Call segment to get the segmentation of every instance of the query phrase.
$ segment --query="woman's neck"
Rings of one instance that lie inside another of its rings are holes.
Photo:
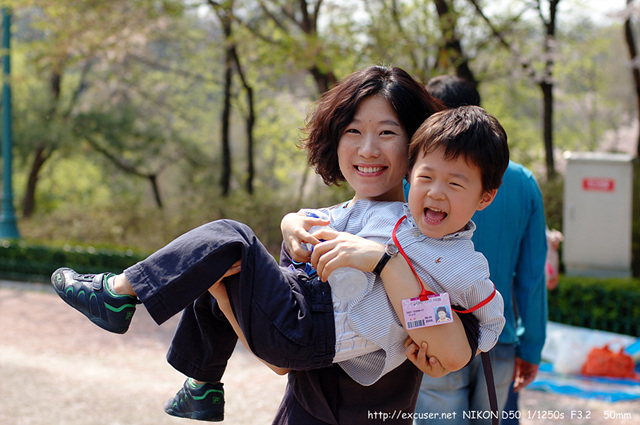
[[[392,190],[380,195],[376,196],[362,196],[356,193],[352,200],[348,204],[347,206],[351,206],[355,201],[363,199],[363,200],[367,200],[383,202],[403,202],[405,201],[403,188],[401,184],[398,187]]]

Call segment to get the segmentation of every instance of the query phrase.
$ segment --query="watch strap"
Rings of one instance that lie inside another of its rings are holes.
[[[391,254],[390,256],[387,252],[384,252],[383,256],[381,258],[373,271],[375,274],[380,275],[381,272],[391,258]]]

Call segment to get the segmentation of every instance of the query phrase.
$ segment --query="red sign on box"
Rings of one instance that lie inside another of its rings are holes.
[[[582,186],[583,190],[588,191],[592,191],[613,192],[615,189],[615,179],[609,178],[591,178],[587,177],[582,179]]]

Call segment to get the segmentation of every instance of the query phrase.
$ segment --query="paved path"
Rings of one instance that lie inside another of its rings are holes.
[[[151,319],[143,307],[139,307],[128,334],[117,335],[102,331],[58,298],[48,285],[11,285],[0,281],[0,425],[194,425],[198,422],[170,417],[163,412],[162,406],[182,385],[184,377],[167,364],[164,357],[177,322],[177,317],[159,327]],[[284,390],[286,378],[274,374],[239,345],[230,363],[224,380],[226,393],[226,424],[239,425],[270,424]],[[640,402],[608,403],[525,390],[521,397],[522,425],[573,424],[603,425],[608,424],[640,424]],[[570,419],[570,411],[581,412],[590,419]],[[372,420],[371,424],[384,423]]]
[[[177,323],[177,317],[161,326],[156,325],[143,307],[137,309],[130,330],[124,335],[111,334],[98,328],[77,312],[70,308],[46,287],[44,292],[0,288],[0,424],[5,425],[108,425],[134,425],[194,424],[198,422],[171,417],[163,412],[163,402],[181,388],[184,377],[166,362],[165,354]],[[225,379],[226,401],[226,417],[224,423],[241,425],[270,424],[285,388],[286,377],[275,375],[239,345],[229,365]]]

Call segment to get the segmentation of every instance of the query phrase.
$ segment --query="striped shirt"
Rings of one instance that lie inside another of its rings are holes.
[[[464,230],[438,239],[429,238],[423,235],[413,220],[406,204],[399,202],[380,202],[365,200],[359,200],[346,209],[346,203],[336,207],[316,210],[329,216],[332,228],[385,244],[391,241],[392,230],[401,216],[408,215],[397,230],[397,238],[423,282],[437,293],[448,292],[452,303],[466,309],[473,307],[493,293],[493,284],[490,280],[488,264],[483,255],[475,251],[471,238],[475,225],[470,221]],[[381,278],[369,271],[367,290],[357,298],[344,302],[334,298],[334,316],[336,327],[336,354],[335,359],[350,377],[362,385],[372,385],[386,373],[403,363],[406,359],[403,345],[408,335],[397,316],[387,296]],[[486,352],[495,345],[504,323],[502,297],[497,292],[495,297],[488,304],[473,312],[479,320],[480,331],[478,348]]]

